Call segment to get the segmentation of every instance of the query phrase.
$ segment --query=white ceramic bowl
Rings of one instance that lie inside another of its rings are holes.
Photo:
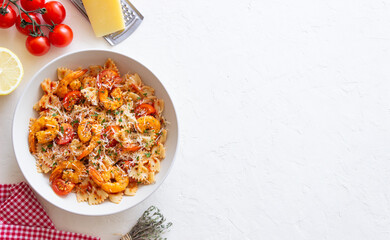
[[[163,85],[153,73],[143,65],[129,57],[119,53],[105,50],[86,50],[68,54],[57,58],[47,64],[34,75],[25,89],[17,105],[14,115],[12,135],[13,137],[13,145],[17,161],[21,170],[28,182],[36,192],[49,202],[58,207],[70,212],[83,215],[106,215],[116,213],[132,207],[138,204],[152,194],[162,183],[167,176],[173,164],[178,141],[178,130],[177,119],[174,106],[166,90]],[[156,175],[155,184],[149,185],[142,185],[133,197],[124,196],[119,205],[106,200],[103,204],[97,205],[89,205],[85,202],[81,203],[77,202],[75,194],[70,194],[65,197],[61,197],[55,194],[51,188],[47,174],[37,173],[35,158],[29,153],[28,138],[28,131],[29,119],[38,115],[33,109],[33,105],[39,100],[43,93],[41,89],[40,84],[45,78],[56,79],[57,67],[66,67],[72,69],[79,67],[86,67],[97,64],[103,65],[107,58],[113,59],[117,65],[121,73],[138,73],[145,84],[153,87],[157,97],[165,100],[165,109],[163,114],[169,122],[168,129],[168,136],[166,144],[166,157],[161,163],[161,171]]]

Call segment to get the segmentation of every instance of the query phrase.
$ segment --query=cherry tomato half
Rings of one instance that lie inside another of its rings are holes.
[[[0,28],[9,28],[15,24],[16,20],[16,13],[12,8],[11,6],[8,6],[6,10],[8,12],[4,15],[0,14]]]
[[[68,181],[66,181],[60,178],[56,178],[52,183],[52,188],[54,192],[58,195],[62,196],[66,195],[71,192],[71,191],[74,187],[76,185]]]
[[[30,32],[33,32],[34,28],[33,29],[33,25],[28,25],[24,26],[24,29],[21,25],[21,20],[20,16],[27,22],[30,23],[32,22],[30,18],[24,13],[23,13],[16,18],[16,20],[15,27],[16,25],[17,30],[23,34],[28,35],[26,36],[30,35]],[[39,24],[41,23],[39,18],[38,17],[35,13],[29,13],[28,15]],[[35,31],[37,32],[40,30],[36,27],[35,26]]]
[[[104,88],[110,90],[111,90],[113,86],[121,81],[122,79],[120,78],[118,73],[112,70],[108,69],[105,70],[104,70],[98,75],[97,79],[96,84],[99,89]]]
[[[154,107],[152,105],[144,103],[144,104],[139,105],[135,110],[136,117],[138,117],[154,114],[156,111]]]
[[[45,0],[20,0],[20,2],[24,10],[29,11],[35,10],[39,8],[44,8],[45,2]]]
[[[30,36],[29,36],[26,41],[26,47],[28,51],[32,54],[36,56],[41,56],[47,53],[50,49],[50,43],[48,38],[43,36],[34,37]]]
[[[115,146],[118,142],[117,141],[114,137],[115,133],[119,132],[120,131],[120,127],[116,125],[110,125],[112,126],[108,126],[104,131],[103,136],[106,136],[108,138],[109,142],[107,145],[107,147],[111,147]],[[104,135],[105,134],[107,135]]]
[[[71,29],[68,25],[63,24],[59,24],[54,27],[53,32],[52,30],[49,34],[49,39],[51,43],[52,44],[57,47],[65,47],[69,45],[72,42],[73,38],[73,33]]]
[[[73,91],[66,94],[63,100],[63,105],[65,109],[69,111],[73,109],[74,105],[78,103],[82,96],[81,92],[79,91]]]
[[[45,12],[42,16],[45,22],[49,24],[58,24],[62,23],[66,16],[66,12],[64,7],[60,2],[56,1],[49,1],[51,2],[47,2],[44,6],[46,10],[46,14]]]
[[[68,143],[73,139],[74,133],[73,128],[70,124],[66,123],[62,123],[60,127],[60,132],[56,139],[56,143],[60,145],[63,145]]]

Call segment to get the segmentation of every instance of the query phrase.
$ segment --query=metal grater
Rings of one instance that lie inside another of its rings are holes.
[[[103,36],[107,42],[111,45],[117,45],[131,35],[137,28],[141,23],[144,17],[142,15],[128,0],[121,0],[121,2],[123,13],[125,20],[125,29],[108,35]],[[70,0],[81,13],[88,19],[88,16],[82,2],[82,0]]]

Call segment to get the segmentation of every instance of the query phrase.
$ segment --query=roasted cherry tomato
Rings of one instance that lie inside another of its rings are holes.
[[[60,127],[60,131],[56,139],[55,140],[57,144],[62,145],[69,143],[73,138],[74,134],[73,128],[70,124],[66,123],[62,123]]]
[[[36,56],[40,56],[45,54],[49,51],[50,47],[50,43],[48,38],[43,36],[35,37],[29,36],[26,41],[26,47],[28,51],[32,54]]]
[[[104,131],[103,136],[106,136],[109,141],[109,144],[108,142],[107,147],[111,147],[115,146],[118,142],[117,141],[114,137],[115,133],[119,132],[120,131],[120,127],[116,125],[111,125],[113,126],[108,126]]]
[[[137,144],[133,143],[123,143],[122,146],[123,146],[123,150],[126,152],[134,152],[142,148],[141,147],[141,146]]]
[[[71,192],[75,185],[75,184],[72,183],[68,181],[66,181],[60,178],[56,178],[52,183],[52,188],[54,192],[58,195],[62,196],[66,195]]]
[[[46,14],[45,12],[42,16],[45,22],[49,24],[58,24],[62,23],[66,16],[66,12],[64,7],[60,2],[56,1],[49,1],[51,2],[47,2],[44,6],[46,10]]]
[[[39,8],[44,8],[45,4],[45,0],[20,0],[20,2],[24,10],[29,11],[35,10]]]
[[[31,23],[32,22],[30,18],[24,13],[21,13],[21,15],[17,16],[15,25],[18,31],[28,36],[34,30],[33,25],[28,25],[24,26],[24,29],[21,25],[21,16],[27,23]],[[29,16],[39,24],[41,23],[39,18],[38,17],[35,13],[28,13]],[[35,31],[38,32],[39,30],[35,25]]]
[[[6,10],[6,12],[3,16],[0,12],[0,28],[9,28],[15,24],[16,20],[16,13],[12,8],[11,6],[8,6]]]
[[[152,105],[144,103],[144,104],[139,105],[135,110],[136,117],[138,117],[154,114],[156,111],[154,107]]]
[[[69,45],[72,42],[73,38],[73,33],[71,29],[68,25],[64,24],[59,24],[54,27],[53,32],[52,30],[49,34],[49,39],[51,43],[52,44],[57,47],[65,47]]]
[[[66,94],[63,100],[63,105],[65,109],[69,111],[73,109],[74,105],[78,103],[80,100],[82,96],[81,92],[79,91],[73,91]]]
[[[121,82],[122,79],[120,78],[118,73],[112,70],[108,69],[105,69],[107,70],[103,70],[98,76],[97,79],[96,84],[99,89],[105,88],[106,89],[111,90],[114,85],[120,82]]]

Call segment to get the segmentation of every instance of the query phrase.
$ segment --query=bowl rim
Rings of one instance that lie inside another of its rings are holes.
[[[11,137],[12,145],[15,156],[16,161],[22,173],[28,184],[34,191],[36,193],[47,202],[61,209],[74,214],[85,216],[104,216],[111,215],[125,211],[138,205],[150,197],[163,183],[170,173],[173,167],[176,157],[179,145],[180,134],[180,130],[178,117],[174,103],[168,90],[161,80],[148,68],[144,65],[135,59],[125,54],[113,50],[94,48],[90,48],[92,49],[87,49],[74,51],[64,54],[55,58],[51,60],[37,71],[29,80],[21,94],[15,107],[12,119],[12,132]],[[124,57],[128,58],[132,60],[146,69],[158,80],[166,92],[168,97],[172,104],[173,113],[176,120],[177,132],[177,139],[176,144],[173,155],[172,161],[166,173],[159,182],[157,186],[140,201],[133,205],[125,208],[119,208],[118,210],[105,213],[97,213],[93,212],[87,213],[82,213],[68,209],[59,204],[50,201],[37,190],[37,186],[32,185],[23,170],[17,157],[15,146],[15,134],[16,128],[15,119],[17,111],[22,104],[21,100],[27,93],[34,80],[41,71],[46,68],[51,64],[62,58],[64,58],[74,54],[84,53],[85,52],[106,52],[120,55]]]

